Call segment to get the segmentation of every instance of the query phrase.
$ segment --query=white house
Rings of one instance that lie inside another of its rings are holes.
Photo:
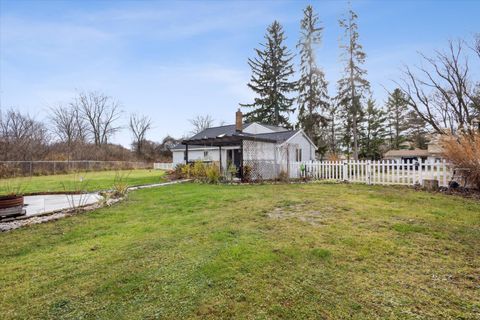
[[[238,168],[239,176],[243,175],[244,170],[247,166],[258,177],[264,179],[271,179],[276,177],[282,170],[287,172],[289,163],[315,160],[315,152],[317,148],[310,138],[301,130],[291,130],[281,127],[257,123],[242,123],[243,114],[237,110],[236,124],[209,128],[195,135],[172,148],[174,165],[182,163],[187,163],[197,161],[220,163],[221,168],[225,169],[231,163]]]

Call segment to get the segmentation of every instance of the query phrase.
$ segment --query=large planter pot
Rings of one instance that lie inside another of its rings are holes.
[[[19,206],[23,207],[24,203],[24,197],[21,195],[9,195],[5,196],[0,196],[0,210],[15,207],[19,207]]]

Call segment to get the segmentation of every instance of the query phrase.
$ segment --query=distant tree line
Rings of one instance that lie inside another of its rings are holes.
[[[47,118],[45,122],[39,121],[26,113],[22,113],[16,109],[0,110],[0,161],[37,160],[104,160],[127,161],[168,161],[171,157],[171,147],[179,142],[169,135],[160,142],[154,142],[147,139],[147,133],[153,127],[151,119],[147,116],[136,114],[130,114],[127,128],[132,134],[132,150],[128,149],[120,145],[111,143],[112,137],[120,130],[124,128],[119,124],[122,112],[118,101],[100,92],[92,91],[90,92],[81,92],[68,103],[55,105],[49,109]]]
[[[337,82],[337,92],[333,95],[329,94],[326,77],[316,58],[316,51],[321,42],[323,29],[318,16],[310,5],[304,9],[303,18],[300,23],[300,35],[297,45],[299,60],[298,75],[295,71],[294,54],[286,47],[284,29],[278,21],[274,21],[267,29],[264,42],[259,49],[255,49],[255,57],[247,60],[253,74],[247,86],[256,94],[253,103],[239,104],[248,110],[245,115],[247,121],[255,121],[290,128],[294,126],[303,129],[319,148],[319,156],[335,158],[342,154],[355,159],[379,159],[388,149],[411,148],[425,148],[428,141],[428,134],[433,132],[443,134],[460,130],[470,130],[472,121],[480,116],[480,82],[473,79],[466,51],[471,50],[480,59],[480,38],[478,34],[472,46],[463,40],[450,41],[446,52],[437,51],[433,58],[421,54],[425,64],[419,68],[404,67],[403,77],[396,82],[397,88],[388,93],[388,100],[382,105],[374,101],[365,66],[366,55],[360,42],[358,16],[351,8],[339,22],[343,34],[340,45],[342,62],[344,66],[343,74]],[[298,119],[292,122],[289,117],[297,111]]]

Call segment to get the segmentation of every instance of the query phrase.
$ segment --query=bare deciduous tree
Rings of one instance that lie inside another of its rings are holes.
[[[120,117],[121,112],[119,103],[112,98],[100,92],[81,92],[72,104],[78,111],[80,116],[87,124],[87,131],[91,136],[93,143],[97,146],[107,144],[109,140],[121,127],[116,125]]]
[[[191,130],[192,135],[194,135],[204,130],[213,126],[214,120],[210,115],[203,116],[199,115],[189,120],[193,127],[192,132]]]
[[[68,160],[70,160],[70,156],[75,143],[84,143],[86,138],[85,133],[87,128],[85,121],[79,114],[79,110],[73,105],[66,106],[62,105],[57,105],[57,106],[50,108],[50,116],[51,130],[61,143],[62,142],[67,145]]]
[[[44,124],[37,121],[28,114],[23,114],[20,112],[13,109],[9,109],[4,113],[0,112],[0,134],[1,156],[3,160],[33,160],[40,159],[47,151],[48,132]]]
[[[476,53],[479,57],[480,59],[480,33],[478,34],[476,34],[475,39],[474,47],[473,48]]]
[[[469,130],[469,125],[474,118],[479,116],[480,106],[476,97],[474,83],[470,77],[470,72],[467,58],[463,51],[464,44],[462,40],[449,42],[448,50],[444,52],[436,51],[435,57],[422,56],[426,66],[420,66],[413,70],[409,67],[405,66],[404,77],[400,85],[401,89],[405,94],[409,105],[417,112],[420,117],[438,133],[444,134],[446,129],[450,129],[453,133],[457,130]]]
[[[149,117],[143,115],[131,114],[129,122],[129,128],[132,134],[134,140],[132,144],[137,154],[141,156],[143,149],[143,145],[146,140],[145,137],[148,130],[150,130],[152,125],[151,120]]]

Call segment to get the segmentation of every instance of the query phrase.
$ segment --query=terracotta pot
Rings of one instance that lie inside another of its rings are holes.
[[[12,208],[13,207],[23,206],[24,204],[24,197],[19,195],[9,195],[7,196],[0,196],[0,209]]]

